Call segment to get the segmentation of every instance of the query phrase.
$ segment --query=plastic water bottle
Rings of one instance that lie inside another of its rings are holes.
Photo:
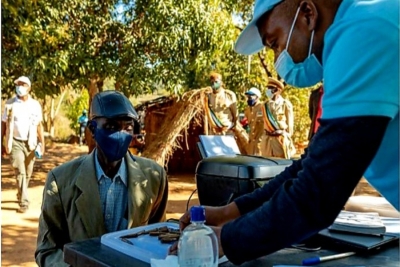
[[[202,206],[193,206],[190,211],[191,217],[191,224],[185,228],[178,242],[178,259],[179,267],[217,267],[219,255],[218,248],[218,240],[213,230],[204,224],[205,220],[205,208]]]
[[[42,157],[42,153],[41,148],[42,144],[40,143],[38,143],[35,149],[34,153],[36,158],[41,159]]]

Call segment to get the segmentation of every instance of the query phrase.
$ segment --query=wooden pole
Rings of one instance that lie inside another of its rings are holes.
[[[209,126],[208,123],[208,117],[206,109],[207,109],[206,104],[205,105],[207,96],[206,94],[202,94],[201,96],[202,100],[201,100],[203,104],[203,121],[204,131],[204,135],[208,135]]]

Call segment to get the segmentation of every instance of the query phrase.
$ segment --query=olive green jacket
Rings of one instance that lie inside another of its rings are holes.
[[[80,157],[55,168],[49,172],[44,188],[41,214],[39,220],[39,229],[35,254],[36,261],[39,266],[68,266],[63,260],[63,244],[100,236],[106,233],[103,216],[102,208],[95,169],[94,158],[95,152],[90,154]],[[128,228],[155,223],[165,220],[168,191],[168,184],[165,171],[160,165],[149,159],[138,157],[134,157],[128,152],[125,157],[128,175]]]

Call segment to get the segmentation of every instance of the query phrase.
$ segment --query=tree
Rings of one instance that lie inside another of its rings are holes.
[[[78,119],[81,114],[82,116],[82,111],[85,110],[89,110],[88,104],[89,96],[87,90],[83,90],[81,95],[76,95],[73,98],[72,102],[69,106],[67,110],[67,116],[71,122],[70,124],[70,128],[74,130],[75,134],[77,135],[79,134],[79,130],[80,124],[79,126]]]
[[[253,1],[247,0],[234,1],[230,0],[134,0],[86,0],[48,1],[40,0],[29,2],[5,0],[2,5],[2,24],[3,38],[2,61],[2,82],[6,92],[10,94],[13,80],[22,73],[27,73],[32,77],[37,96],[41,98],[59,95],[68,85],[80,92],[84,87],[89,93],[89,105],[94,94],[102,90],[106,79],[113,79],[115,90],[122,91],[128,96],[152,92],[157,89],[163,89],[171,93],[180,94],[192,89],[208,86],[208,76],[211,71],[219,71],[223,76],[226,87],[236,92],[240,102],[244,103],[243,93],[253,85],[264,91],[269,75],[276,75],[273,70],[273,54],[267,51],[263,51],[251,57],[240,55],[233,51],[235,41],[242,28],[250,20]]]

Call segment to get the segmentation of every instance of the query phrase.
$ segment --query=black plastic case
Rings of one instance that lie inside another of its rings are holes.
[[[198,192],[199,201],[201,205],[216,206],[220,206],[225,205],[231,202],[236,198],[244,194],[251,192],[270,180],[285,169],[287,166],[291,165],[292,161],[278,158],[268,158],[252,156],[238,155],[225,155],[206,158],[199,162],[196,169],[196,181]]]

